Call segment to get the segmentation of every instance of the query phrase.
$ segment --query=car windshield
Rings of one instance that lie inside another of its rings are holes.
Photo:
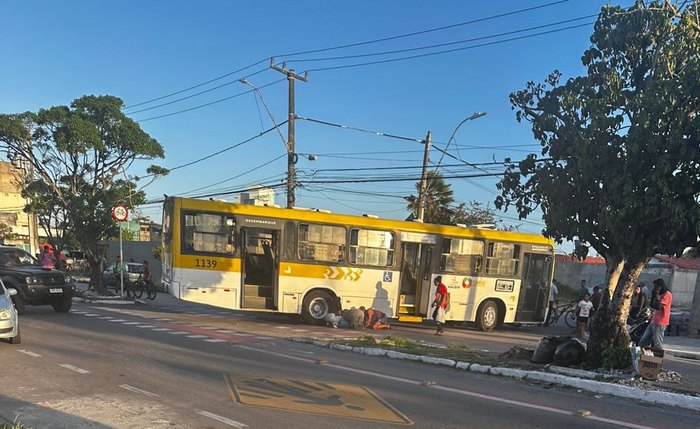
[[[4,249],[0,250],[0,266],[10,267],[11,266],[23,266],[36,265],[37,263],[36,259],[24,250],[16,248],[18,249]]]

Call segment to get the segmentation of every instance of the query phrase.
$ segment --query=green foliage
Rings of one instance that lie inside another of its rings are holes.
[[[432,171],[427,173],[424,208],[424,223],[447,224],[451,223],[452,212],[449,207],[454,202],[453,193],[450,185],[446,183],[439,172]],[[416,217],[419,211],[419,197],[411,195],[403,198],[408,202],[407,207]],[[419,195],[421,187],[420,180],[416,184],[417,195]]]
[[[154,259],[158,261],[162,261],[163,247],[159,245],[160,246],[155,246],[152,251]]]
[[[88,95],[77,99],[69,106],[56,106],[33,113],[0,115],[0,142],[12,157],[28,163],[32,168],[34,179],[23,188],[23,196],[32,200],[25,210],[36,213],[51,242],[61,248],[67,243],[85,250],[87,256],[96,267],[100,256],[97,247],[100,240],[118,234],[117,226],[111,217],[111,207],[123,202],[130,208],[145,202],[145,194],[137,184],[138,178],[125,174],[134,161],[161,158],[165,155],[162,146],[140,128],[138,124],[122,113],[123,103],[118,97]],[[152,165],[147,169],[152,181],[158,175],[167,174],[167,169]]]
[[[0,222],[0,240],[11,240],[16,238],[18,235],[12,232],[12,227],[2,222]]]
[[[601,367],[605,369],[624,369],[629,368],[632,364],[631,356],[629,348],[617,347],[608,347],[601,352]]]

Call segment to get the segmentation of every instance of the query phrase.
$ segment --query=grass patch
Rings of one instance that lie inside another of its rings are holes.
[[[412,340],[407,338],[393,335],[389,335],[382,338],[369,335],[362,335],[356,339],[350,340],[331,340],[330,343],[346,345],[353,347],[368,347],[384,349],[396,351],[404,353],[450,359],[472,363],[492,363],[497,356],[496,354],[481,350],[474,350],[467,345],[454,343],[447,345],[441,345]]]

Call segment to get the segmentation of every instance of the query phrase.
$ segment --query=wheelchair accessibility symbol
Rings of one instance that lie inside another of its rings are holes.
[[[385,282],[392,282],[393,274],[393,272],[389,271],[385,272],[384,271],[383,280]]]

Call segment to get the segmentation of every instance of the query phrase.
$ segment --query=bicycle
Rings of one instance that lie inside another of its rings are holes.
[[[145,281],[140,275],[139,279],[133,282],[132,286],[130,290],[133,294],[135,298],[141,298],[145,290],[146,293],[146,298],[150,300],[154,300],[157,294],[155,286],[151,280]]]
[[[577,325],[576,307],[576,303],[572,302],[572,303],[558,305],[554,306],[552,310],[548,315],[545,326],[549,326],[558,322],[559,318],[563,316],[567,326],[574,329]]]

